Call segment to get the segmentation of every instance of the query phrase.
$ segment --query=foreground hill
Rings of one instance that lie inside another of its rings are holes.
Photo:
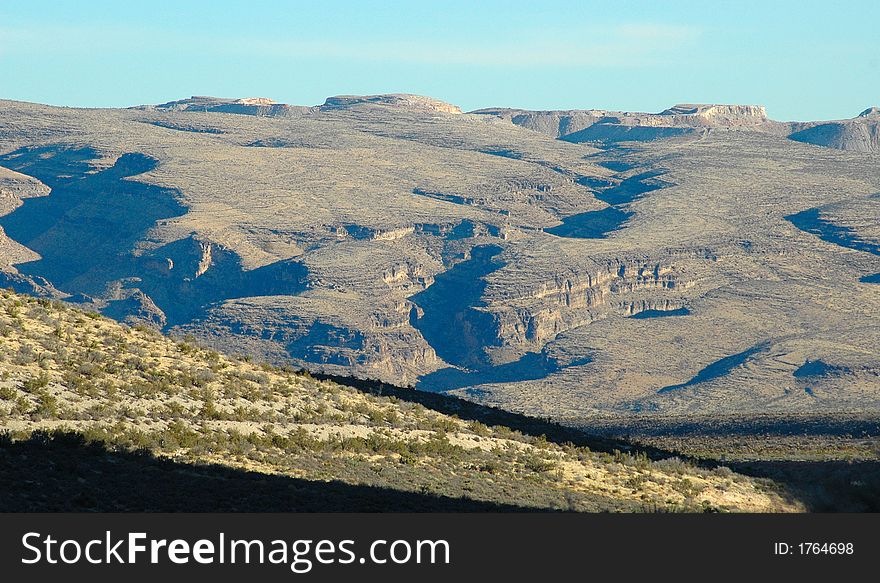
[[[7,510],[164,510],[358,510],[475,510],[528,508],[591,511],[684,510],[785,511],[801,507],[782,498],[773,484],[733,473],[727,469],[703,470],[674,459],[651,461],[643,454],[594,452],[584,447],[561,445],[502,426],[468,421],[392,397],[375,396],[331,381],[227,357],[185,341],[174,341],[146,328],[133,328],[57,303],[3,291],[0,296],[0,427],[7,435],[0,443],[0,509]]]

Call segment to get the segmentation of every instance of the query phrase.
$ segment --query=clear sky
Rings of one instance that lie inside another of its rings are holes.
[[[431,95],[469,109],[492,106],[511,106],[535,109],[592,108],[658,111],[679,102],[764,104],[772,118],[784,120],[831,119],[853,116],[880,100],[880,0],[824,1],[585,1],[348,1],[164,1],[137,2],[98,0],[80,1],[0,0],[0,98],[79,106],[121,106],[162,102],[198,94],[231,97],[262,96],[288,103],[314,105],[330,95],[402,92]]]

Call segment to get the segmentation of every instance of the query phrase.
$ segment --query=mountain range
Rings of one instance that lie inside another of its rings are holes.
[[[673,419],[682,416],[832,415],[878,410],[880,401],[880,113],[874,107],[847,121],[774,122],[760,105],[680,104],[656,114],[598,110],[534,111],[494,107],[468,113],[428,96],[392,95],[330,97],[320,106],[292,106],[261,98],[229,99],[202,97],[122,109],[80,109],[0,100],[0,283],[20,292],[66,302],[133,325],[145,324],[233,355],[247,354],[316,372],[376,379],[578,424],[601,418]]]

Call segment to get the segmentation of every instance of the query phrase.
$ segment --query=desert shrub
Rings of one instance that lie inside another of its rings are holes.
[[[646,469],[651,465],[651,461],[645,452],[638,451],[633,454],[621,452],[615,449],[613,456],[615,462],[640,469]]]
[[[139,379],[134,379],[124,387],[124,391],[138,398],[147,398],[156,396],[161,393],[160,388],[155,384],[145,380]]]
[[[292,450],[305,451],[318,451],[323,445],[323,441],[314,437],[304,429],[300,427],[285,436],[278,435],[272,437],[272,442],[275,446],[288,451]]]
[[[86,377],[76,371],[66,370],[62,376],[62,381],[65,386],[80,396],[97,397],[99,393],[96,386]]]
[[[98,420],[106,418],[112,415],[113,413],[112,409],[105,403],[93,403],[85,410],[84,415],[91,420]]]
[[[171,418],[171,419],[189,416],[189,410],[185,408],[183,404],[178,401],[170,400],[163,403],[163,408],[161,411],[160,418]]]
[[[80,362],[76,368],[76,372],[83,377],[92,378],[100,378],[104,373],[100,366],[92,362]]]
[[[107,354],[102,351],[98,349],[97,343],[91,343],[89,347],[83,358],[85,363],[98,364],[103,363],[109,360]]]
[[[250,381],[259,385],[264,386],[269,384],[270,380],[268,375],[264,373],[260,373],[253,371],[245,371],[240,375],[244,380]]]
[[[725,466],[718,466],[712,470],[712,474],[719,477],[724,478],[731,478],[735,475],[733,471],[729,468]]]
[[[647,483],[647,476],[641,474],[637,474],[632,476],[625,481],[624,485],[634,490],[638,490],[641,489],[643,485]]]
[[[688,478],[685,478],[671,483],[671,487],[687,499],[697,496],[705,488],[695,484]]]
[[[233,399],[239,396],[243,391],[242,386],[238,380],[234,378],[225,378],[222,383],[220,390],[224,398],[229,399]]]
[[[437,431],[454,431],[458,430],[459,426],[454,419],[438,416],[433,416],[428,423],[428,428]]]
[[[392,426],[396,426],[400,421],[400,417],[396,410],[392,409],[387,409],[389,410],[384,411],[384,417],[386,422]]]
[[[496,474],[500,472],[503,466],[496,460],[491,460],[491,459],[483,462],[476,467],[478,471],[491,474]]]
[[[192,377],[191,382],[193,386],[200,387],[204,387],[215,380],[216,380],[216,374],[209,369],[197,370],[191,374]]]
[[[469,429],[475,434],[479,436],[486,437],[491,435],[491,431],[488,426],[478,421],[471,421],[468,425]]]
[[[129,369],[134,370],[141,372],[148,370],[150,368],[148,363],[142,358],[136,355],[132,355],[125,359],[124,363],[125,367]]]
[[[146,386],[145,390],[146,394],[154,396],[160,395],[175,396],[179,391],[179,387],[171,383],[164,375],[158,374],[148,374],[145,378],[138,382]]]
[[[683,474],[688,472],[693,469],[693,466],[680,458],[676,457],[673,457],[653,462],[653,467],[664,472],[668,473]]]
[[[37,395],[37,404],[36,408],[32,413],[38,416],[45,418],[51,418],[58,417],[59,412],[58,407],[57,398],[46,391],[40,391]]]
[[[173,420],[164,431],[159,433],[158,438],[158,444],[161,449],[170,450],[181,448],[190,448],[199,443],[199,434],[180,420]]]
[[[29,413],[31,409],[31,404],[29,400],[23,396],[19,395],[15,400],[14,404],[11,410],[12,414],[24,415]]]
[[[24,381],[22,385],[23,390],[30,393],[34,393],[49,385],[49,378],[47,372],[41,372],[40,374]]]
[[[253,441],[260,443],[261,439],[259,435],[254,434],[246,435],[232,429],[228,434],[228,440],[226,446],[226,450],[233,455],[249,455],[257,448]]]
[[[526,455],[521,460],[525,469],[540,474],[548,472],[556,468],[556,463],[534,455]]]
[[[205,419],[217,420],[222,418],[222,416],[216,405],[213,391],[206,389],[201,393],[202,406],[198,414],[199,417]]]
[[[25,365],[33,363],[36,361],[36,354],[33,348],[30,345],[24,344],[20,346],[18,351],[13,359],[14,364],[21,365]]]
[[[177,349],[183,354],[187,355],[195,353],[198,349],[193,345],[186,341],[182,341],[177,344]]]

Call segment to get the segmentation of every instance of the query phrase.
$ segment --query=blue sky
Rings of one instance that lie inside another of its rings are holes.
[[[687,1],[498,1],[382,2],[337,0],[326,2],[152,0],[148,2],[0,0],[0,98],[77,106],[121,106],[162,102],[195,94],[230,97],[263,96],[287,103],[313,105],[330,95],[404,92],[430,95],[469,109],[492,106],[511,106],[536,109],[593,108],[658,111],[679,102],[764,104],[772,118],[786,120],[829,119],[853,116],[869,106],[880,104],[880,1],[691,2]]]

